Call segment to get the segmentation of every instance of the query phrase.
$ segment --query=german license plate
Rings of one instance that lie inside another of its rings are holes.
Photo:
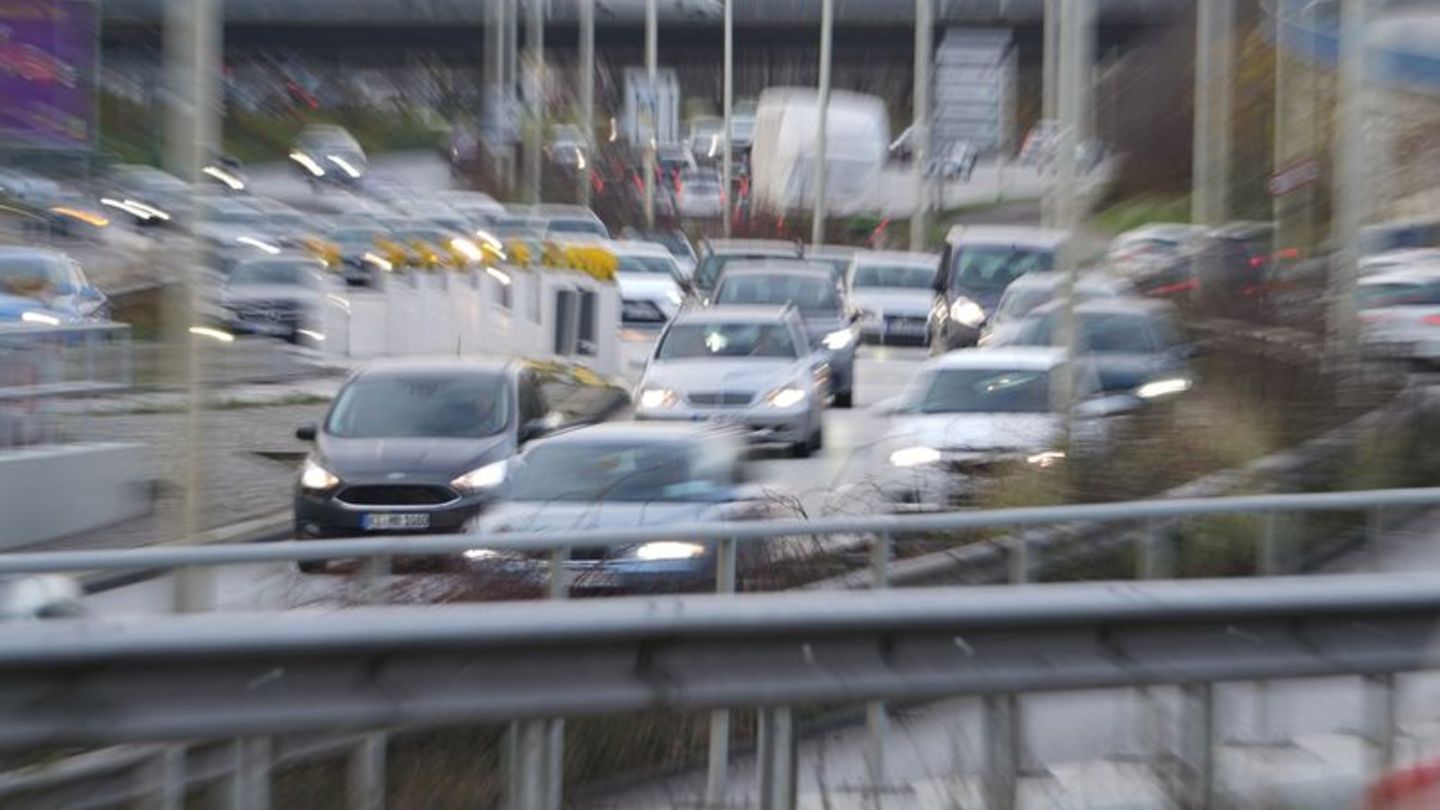
[[[369,531],[398,530],[422,530],[430,528],[430,515],[426,513],[373,513],[362,516],[362,527]]]

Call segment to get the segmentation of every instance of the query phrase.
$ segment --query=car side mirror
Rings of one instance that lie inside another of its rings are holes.
[[[1074,415],[1081,418],[1100,418],[1124,415],[1136,412],[1143,406],[1143,401],[1133,395],[1109,395],[1097,397],[1080,402],[1073,409]]]
[[[305,441],[315,441],[317,434],[317,427],[314,424],[301,426],[295,430],[295,435],[298,440]]]

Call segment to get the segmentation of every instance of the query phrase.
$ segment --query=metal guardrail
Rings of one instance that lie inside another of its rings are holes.
[[[1014,589],[923,589],[856,594],[808,593],[621,599],[568,603],[373,608],[327,614],[213,614],[105,620],[103,634],[93,622],[73,621],[5,628],[0,660],[0,746],[235,737],[251,807],[266,806],[272,734],[517,721],[516,808],[539,810],[559,798],[542,750],[554,717],[639,711],[760,707],[760,807],[794,806],[795,734],[790,706],[803,703],[911,700],[963,695],[986,697],[985,776],[990,808],[1014,807],[1018,749],[1015,695],[1035,691],[1180,686],[1184,695],[1183,792],[1189,807],[1211,807],[1216,796],[1215,682],[1361,675],[1384,695],[1370,719],[1379,762],[1391,761],[1396,727],[1395,674],[1440,668],[1440,651],[1431,642],[1440,620],[1440,575],[1400,575],[1155,583],[1120,588],[1093,583]]]
[[[384,598],[378,580],[395,556],[453,555],[478,547],[521,552],[550,552],[550,597],[561,598],[568,591],[564,563],[572,547],[623,546],[683,536],[717,544],[716,587],[721,595],[736,589],[736,553],[739,543],[817,534],[848,535],[870,545],[871,588],[888,586],[894,537],[921,534],[933,539],[937,534],[965,529],[1113,522],[1147,527],[1136,535],[1136,578],[1161,578],[1173,574],[1173,539],[1160,527],[1183,519],[1210,515],[1251,514],[1263,517],[1256,550],[1256,571],[1264,576],[1285,571],[1273,518],[1286,512],[1365,512],[1367,531],[1377,532],[1383,510],[1440,505],[1440,488],[1326,493],[1176,499],[922,515],[719,524],[610,531],[574,531],[527,537],[522,535],[402,537],[100,551],[0,554],[0,574],[89,571],[126,571],[342,558],[368,558],[372,561],[362,569],[367,595]],[[351,807],[378,808],[374,796],[383,790],[384,733],[365,734],[349,759],[352,790]],[[729,711],[723,708],[712,711],[706,801],[713,804],[723,798],[729,759]],[[884,701],[874,700],[866,708],[870,738],[869,777],[872,784],[884,784],[884,744],[889,722]],[[1031,582],[1039,547],[1031,548],[1026,532],[1000,539],[1010,559],[1010,581]],[[543,731],[512,728],[513,745],[528,745],[539,734],[539,760],[555,763],[561,755],[559,721],[551,720]],[[547,764],[538,789],[547,797],[558,792],[558,770]],[[995,722],[1018,715],[1019,704],[1013,696],[995,707]],[[486,625],[495,622],[493,610],[533,610],[533,601],[522,606],[486,606]],[[514,792],[526,793],[525,780],[536,775],[517,772],[511,775]],[[183,783],[188,777],[183,765],[163,772]],[[128,646],[128,637],[120,639],[117,649]],[[757,604],[748,595],[740,604]]]
[[[100,322],[64,325],[33,323],[0,325],[0,448],[54,442],[57,433],[52,404],[58,398],[92,397],[123,391],[131,387],[133,371],[130,326],[118,323]]]

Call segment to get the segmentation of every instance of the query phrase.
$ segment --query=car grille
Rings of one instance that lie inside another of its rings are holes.
[[[622,305],[622,321],[628,323],[662,323],[666,321],[666,316],[654,302],[642,300],[623,300]]]
[[[707,407],[740,407],[749,405],[754,400],[754,394],[750,392],[706,392],[689,394],[687,398],[691,405]]]
[[[283,322],[294,322],[302,320],[305,313],[303,305],[293,301],[248,301],[233,303],[232,308],[239,317],[245,320]]]
[[[885,316],[886,328],[892,331],[923,333],[929,324],[924,316]]]
[[[455,491],[447,487],[436,485],[358,485],[344,488],[336,496],[337,500],[350,505],[359,506],[435,506],[455,501],[459,497]]]

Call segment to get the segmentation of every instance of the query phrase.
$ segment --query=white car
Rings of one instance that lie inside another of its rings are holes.
[[[1440,361],[1440,268],[1433,266],[1427,269],[1407,269],[1380,273],[1360,278],[1357,288],[1357,304],[1362,348],[1365,354],[1426,362]]]
[[[724,214],[724,197],[721,180],[714,171],[684,171],[677,181],[676,204],[679,215],[688,218],[717,218]]]
[[[1106,258],[1106,263],[1111,272],[1124,277],[1132,277],[1154,266],[1175,258],[1199,239],[1205,232],[1205,227],[1179,223],[1155,223],[1121,233],[1112,240]]]
[[[900,396],[876,406],[876,410],[889,418],[885,432],[874,446],[873,478],[891,509],[903,511],[953,508],[974,496],[989,478],[1009,464],[1048,468],[1066,461],[1062,446],[1064,419],[1054,400],[1054,379],[1064,368],[1064,350],[1052,346],[995,350],[961,349],[928,362]],[[1077,376],[1077,405],[1072,447],[1093,447],[1106,441],[1108,429],[1099,417],[1133,410],[1140,402],[1130,397],[1096,397],[1100,385],[1092,369],[1081,367]]]
[[[924,345],[928,339],[927,321],[934,297],[933,286],[939,265],[939,257],[933,254],[914,252],[866,252],[856,252],[846,276],[846,285],[851,306],[859,313],[862,339],[881,343],[906,342]]]
[[[1362,277],[1390,271],[1412,269],[1440,270],[1440,248],[1411,248],[1387,251],[1363,257],[1359,263],[1359,273]]]
[[[621,319],[624,325],[651,326],[662,325],[675,315],[684,299],[682,284],[683,274],[676,259],[665,246],[656,243],[640,241],[616,241],[609,247],[618,261],[616,278],[622,301]]]

